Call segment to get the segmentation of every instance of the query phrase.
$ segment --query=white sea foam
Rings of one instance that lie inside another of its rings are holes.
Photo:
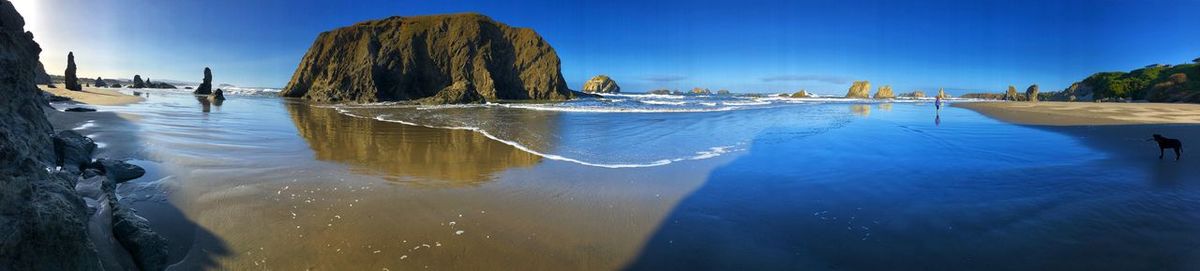
[[[648,98],[653,99],[683,99],[689,96],[678,95],[656,94],[601,94],[601,96],[606,97],[624,97],[638,99]]]
[[[491,139],[513,147],[525,152],[539,156],[548,159],[569,162],[587,166],[617,169],[620,168],[639,168],[661,166],[685,160],[701,160],[716,157],[728,152],[732,146],[714,147],[707,151],[697,152],[695,156],[682,158],[668,159],[663,159],[646,163],[601,163],[584,161],[579,159],[553,154],[541,152],[530,148],[517,142],[500,138],[485,130],[477,127],[461,126],[442,126],[428,125],[393,119],[386,118],[391,115],[381,115],[373,117],[364,116],[355,114],[344,108],[334,107],[339,113],[352,117],[373,119],[380,121],[396,123],[413,126],[439,129],[466,130],[476,132]]]
[[[684,101],[671,101],[649,100],[639,100],[639,102],[647,104],[658,105],[684,105],[688,103]]]
[[[511,108],[545,111],[570,112],[612,113],[681,113],[712,112],[729,111],[741,109],[743,107],[729,106],[714,108],[640,108],[618,107],[586,106],[564,106],[533,104],[499,104],[496,106]]]

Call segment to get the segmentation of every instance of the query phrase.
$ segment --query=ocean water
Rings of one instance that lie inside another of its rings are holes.
[[[357,105],[317,105],[260,95],[233,95],[220,105],[182,93],[152,91],[147,103],[98,108],[123,115],[128,124],[85,122],[74,127],[104,143],[109,153],[126,153],[152,172],[131,184],[122,197],[143,198],[138,207],[169,210],[148,218],[180,216],[191,223],[159,225],[175,242],[171,258],[182,266],[236,269],[387,269],[658,270],[670,269],[805,270],[1194,270],[1200,266],[1200,192],[1195,161],[1161,161],[1142,134],[1200,135],[1196,126],[1076,127],[1049,128],[1007,124],[955,106],[936,109],[931,100],[888,101],[727,96],[616,95],[558,103],[503,103],[453,106]],[[135,139],[120,138],[121,133],[139,134]]]

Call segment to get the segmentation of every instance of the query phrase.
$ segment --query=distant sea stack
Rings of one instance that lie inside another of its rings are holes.
[[[695,87],[697,88],[693,88],[691,91],[692,94],[701,95],[709,95],[713,93],[709,90],[710,89]]]
[[[203,72],[203,76],[202,83],[194,90],[193,94],[198,95],[207,95],[212,94],[212,73],[210,68],[206,67]]]
[[[582,91],[586,93],[620,93],[620,88],[618,84],[607,75],[597,75],[586,82],[583,86]]]
[[[479,14],[461,14],[390,18],[364,22],[320,34],[303,58],[287,86],[280,92],[281,96],[302,98],[319,102],[348,102],[413,101],[426,104],[445,103],[479,103],[489,100],[565,100],[574,97],[561,73],[559,59],[553,48],[532,29],[511,27]]]
[[[951,97],[945,93],[944,88],[939,88],[938,93],[936,97],[939,98],[946,99]]]
[[[77,72],[77,67],[74,59],[73,52],[69,52],[67,62],[67,67],[64,73],[64,84],[66,89],[76,91],[81,91],[82,87],[79,82],[76,72]]]
[[[1037,84],[1034,84],[1027,88],[1026,93],[1027,98],[1026,99],[1031,102],[1038,102],[1039,88]]]
[[[848,92],[845,97],[848,98],[864,98],[862,99],[870,98],[870,81],[854,81]]]
[[[106,83],[103,78],[99,77],[97,77],[94,81],[93,85],[97,87],[108,87],[107,81]]]
[[[133,78],[131,87],[130,88],[140,89],[146,87],[144,82],[140,75],[135,75]]]
[[[878,90],[874,95],[873,99],[891,99],[895,98],[895,95],[890,85],[884,85],[886,86],[881,86]]]
[[[1017,90],[1016,90],[1015,86],[1010,85],[1007,90],[1003,98],[1003,100],[1010,101],[1018,101],[1022,100],[1022,96],[1018,94]]]

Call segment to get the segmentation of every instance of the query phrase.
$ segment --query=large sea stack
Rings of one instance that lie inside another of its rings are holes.
[[[895,95],[890,85],[886,85],[880,87],[873,97],[875,99],[891,99],[895,98]]]
[[[552,47],[531,29],[511,27],[479,14],[459,14],[410,17],[396,17],[364,22],[320,34],[300,63],[288,85],[279,94],[286,97],[299,97],[318,102],[351,102],[414,101],[427,104],[442,103],[479,103],[489,100],[564,100],[573,97],[560,71],[560,60]]]
[[[1038,84],[1034,84],[1027,88],[1026,93],[1027,98],[1026,99],[1031,102],[1038,102],[1039,88]]]
[[[203,72],[203,76],[202,83],[194,90],[193,94],[198,95],[207,95],[212,94],[212,74],[210,68],[206,67]]]
[[[74,185],[78,178],[54,169],[55,160],[54,143],[51,136],[53,129],[43,112],[42,105],[46,104],[35,83],[35,73],[41,48],[32,40],[32,34],[23,30],[24,22],[10,1],[0,1],[0,97],[0,147],[0,270],[100,270],[100,262],[86,231],[88,218],[86,204],[75,192]]]
[[[139,76],[141,75],[135,75],[133,78],[131,87],[129,88],[134,88],[139,89],[144,88],[146,87],[145,83],[141,77]]]
[[[583,86],[582,91],[586,93],[619,93],[620,89],[619,85],[607,75],[597,75],[586,82]]]
[[[1003,100],[1010,101],[1018,101],[1022,100],[1023,96],[1019,95],[1015,87],[1015,86],[1010,85],[1007,90],[1003,98]]]
[[[845,97],[848,98],[870,98],[870,81],[854,81],[848,92]]]
[[[67,67],[64,73],[64,80],[65,88],[69,90],[80,91],[82,90],[82,86],[80,85],[79,80],[76,73],[77,69],[74,58],[73,52],[69,52],[67,61]]]

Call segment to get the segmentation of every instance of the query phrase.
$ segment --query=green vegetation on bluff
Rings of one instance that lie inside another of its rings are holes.
[[[1128,72],[1102,72],[1094,74],[1064,90],[1053,95],[1056,100],[1069,100],[1073,97],[1080,100],[1128,99],[1137,100],[1145,100],[1153,102],[1200,102],[1200,79],[1200,64],[1194,64],[1167,65],[1155,64]]]

